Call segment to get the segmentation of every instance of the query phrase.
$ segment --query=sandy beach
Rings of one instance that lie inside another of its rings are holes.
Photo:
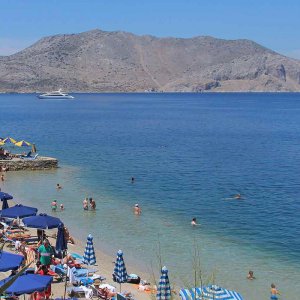
[[[117,292],[119,292],[119,284],[112,281],[112,276],[113,270],[116,257],[110,256],[106,254],[98,248],[94,247],[96,258],[96,264],[88,267],[88,268],[97,270],[96,274],[102,276],[106,278],[103,282],[115,287]],[[132,294],[134,299],[140,299],[144,300],[151,299],[155,296],[155,293],[147,292],[142,291],[138,289],[138,285],[134,284],[124,283],[122,286],[122,292],[126,291]],[[83,255],[86,243],[86,241],[82,241],[77,239],[72,236],[76,244],[68,243],[68,253],[76,253],[80,255]],[[151,287],[153,287],[154,278],[149,274],[143,273],[139,270],[129,264],[130,265],[126,264],[126,258],[124,258],[128,274],[137,274],[144,280],[151,283]],[[51,299],[59,298],[64,296],[65,282],[58,282],[55,280],[53,280],[52,285],[52,294]],[[53,235],[57,233],[57,229],[50,230],[45,231],[49,241],[52,246],[55,246],[56,239]],[[1,280],[9,276],[10,271],[5,272],[0,272],[0,280]],[[34,236],[36,235],[36,229],[30,228],[26,228],[31,235]],[[14,248],[5,245],[4,249],[10,252],[15,253]],[[72,285],[68,282],[66,287],[72,287]],[[32,263],[31,267],[34,267],[35,263]],[[15,205],[15,203],[9,206],[11,207]],[[155,279],[159,281],[159,278]],[[66,299],[68,296],[66,294]]]

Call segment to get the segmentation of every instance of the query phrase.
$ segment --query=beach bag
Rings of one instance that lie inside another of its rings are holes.
[[[129,274],[127,279],[127,283],[135,284],[139,284],[141,280],[141,279],[138,275],[134,274]]]

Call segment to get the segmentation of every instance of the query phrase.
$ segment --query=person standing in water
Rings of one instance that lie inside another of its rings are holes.
[[[275,285],[273,282],[271,285],[271,291],[270,289],[271,295],[270,299],[273,300],[278,300],[278,295],[280,295],[279,291],[277,290]]]
[[[62,186],[58,183],[57,182],[56,189],[58,190],[62,189]]]
[[[2,173],[1,177],[1,181],[2,181],[6,180],[4,179],[4,175]]]
[[[57,200],[55,200],[51,202],[51,205],[52,211],[56,211],[57,209]]]
[[[134,209],[134,214],[136,215],[140,215],[141,213],[142,212],[140,206],[139,208],[139,204],[135,204]]]
[[[131,183],[134,183],[135,182],[135,178],[133,177],[131,177]]]
[[[84,210],[88,210],[88,198],[85,198],[83,201],[83,208]]]
[[[95,210],[96,208],[96,203],[94,199],[92,198],[88,199],[90,200],[90,206],[91,210]]]

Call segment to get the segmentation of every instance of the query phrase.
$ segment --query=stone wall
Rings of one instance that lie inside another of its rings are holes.
[[[32,160],[28,159],[14,158],[10,160],[0,160],[0,167],[7,167],[8,171],[29,170],[40,170],[58,168],[58,160],[54,158],[48,157],[37,157],[36,159]]]

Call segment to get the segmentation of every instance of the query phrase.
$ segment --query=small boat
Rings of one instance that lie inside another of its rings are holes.
[[[38,96],[39,99],[73,99],[75,98],[67,93],[62,92],[60,88],[58,91],[55,91],[39,95]]]

